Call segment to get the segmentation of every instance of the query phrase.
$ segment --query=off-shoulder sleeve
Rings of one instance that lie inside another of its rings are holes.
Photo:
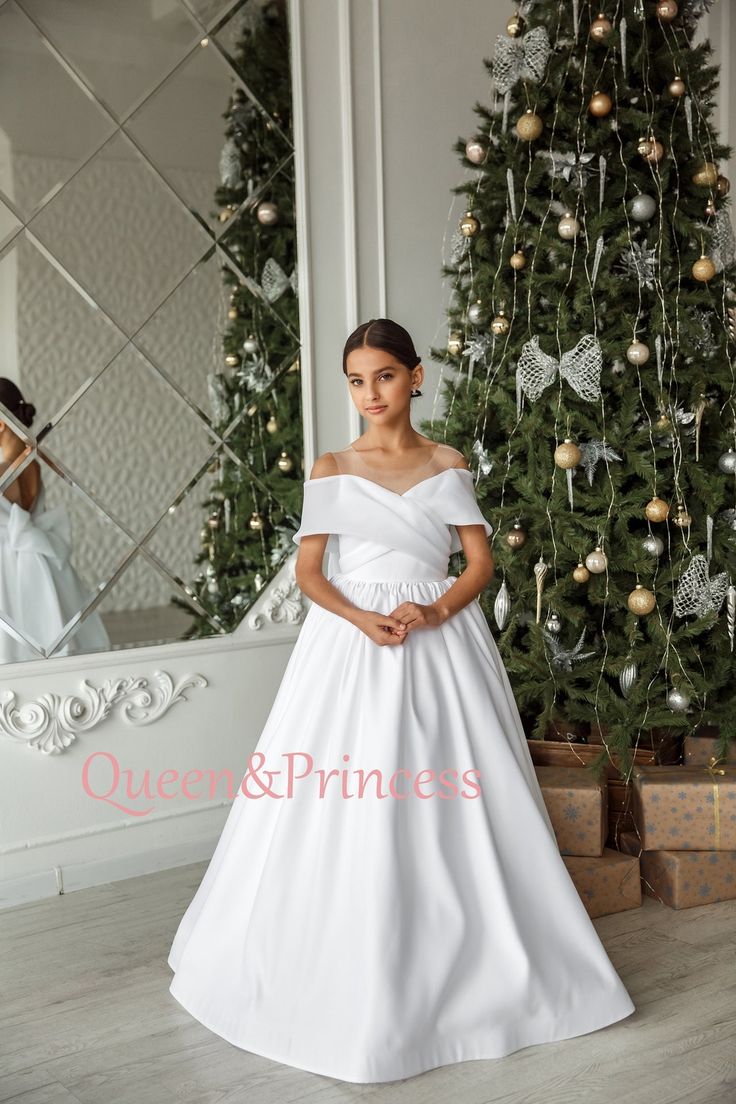
[[[483,524],[487,538],[491,536],[494,530],[490,522],[483,516],[478,503],[475,491],[474,478],[472,472],[464,468],[455,468],[461,478],[453,485],[451,493],[447,495],[443,517],[446,523],[452,526],[451,535],[452,542],[451,553],[462,551],[462,545],[455,526]]]

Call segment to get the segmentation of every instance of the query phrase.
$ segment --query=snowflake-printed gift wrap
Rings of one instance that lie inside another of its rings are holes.
[[[542,766],[535,765],[535,770],[555,833],[561,854],[573,856],[602,856],[608,832],[608,793],[605,775],[599,783],[589,771],[576,767]]]
[[[672,908],[677,909],[728,900],[736,899],[736,851],[685,851],[671,850],[643,851],[639,840],[635,832],[623,832],[620,837],[620,846],[622,851],[639,859],[643,892]]]
[[[736,850],[736,767],[716,759],[703,766],[673,765],[648,765],[634,768],[632,799],[634,820],[642,847],[648,851],[660,850],[725,851]]]
[[[708,732],[696,733],[685,736],[683,743],[683,753],[685,764],[689,766],[699,765],[706,765],[717,756],[717,747],[720,738],[717,729],[713,726],[708,726]],[[736,763],[736,742],[732,742],[725,759],[728,763]]]
[[[591,919],[641,906],[641,885],[639,860],[636,856],[624,854],[611,848],[604,848],[602,855],[597,857],[581,856],[561,856]]]

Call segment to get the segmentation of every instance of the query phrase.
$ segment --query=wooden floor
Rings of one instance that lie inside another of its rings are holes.
[[[167,991],[172,975],[166,961],[174,932],[203,875],[204,863],[81,891],[0,912],[0,1101],[21,1104],[281,1104],[366,1100],[448,1104],[498,1101],[507,1104],[607,1104],[699,1104],[736,1104],[736,901],[674,911],[646,897],[643,907],[593,921],[638,1010],[629,1017],[597,1032],[561,1042],[529,1047],[503,1058],[442,1067],[407,1080],[377,1085],[351,1084],[305,1072],[253,1055],[225,1042],[195,1021]]]

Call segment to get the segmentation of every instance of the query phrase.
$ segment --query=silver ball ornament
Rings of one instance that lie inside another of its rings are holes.
[[[557,636],[561,632],[562,626],[558,613],[552,613],[545,623],[545,627],[547,631]]]
[[[650,348],[644,343],[635,339],[627,349],[626,354],[628,361],[635,365],[640,365],[646,363],[650,355]]]
[[[719,469],[726,474],[736,474],[736,452],[733,448],[729,448],[728,451],[720,456],[718,462]]]
[[[486,146],[478,139],[470,139],[466,144],[465,149],[466,157],[474,164],[482,164],[486,156],[487,150]]]
[[[658,536],[650,535],[645,538],[642,542],[642,547],[644,551],[651,555],[660,556],[664,550],[664,542]]]
[[[628,212],[635,221],[640,222],[645,222],[652,218],[656,212],[657,208],[656,200],[652,196],[643,193],[635,196],[630,200],[627,206]]]
[[[566,212],[560,220],[558,224],[558,234],[564,240],[571,240],[575,238],[580,230],[580,223],[571,212]]]
[[[260,224],[266,226],[274,225],[278,220],[278,209],[275,203],[268,201],[263,201],[258,206],[256,212],[257,218]]]
[[[667,695],[666,702],[671,711],[676,712],[686,712],[690,705],[690,699],[688,695],[682,691],[677,689],[673,689]]]
[[[484,316],[484,308],[482,302],[479,300],[469,305],[467,313],[468,320],[475,325],[480,324]]]
[[[596,546],[595,550],[587,555],[585,565],[591,573],[600,574],[605,572],[608,564],[608,560],[606,555],[602,550],[600,546]]]

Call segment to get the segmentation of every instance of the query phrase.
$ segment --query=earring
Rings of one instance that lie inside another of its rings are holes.
[[[412,397],[418,397],[422,395],[422,394],[421,390],[417,388],[418,389],[412,389],[411,396]]]

